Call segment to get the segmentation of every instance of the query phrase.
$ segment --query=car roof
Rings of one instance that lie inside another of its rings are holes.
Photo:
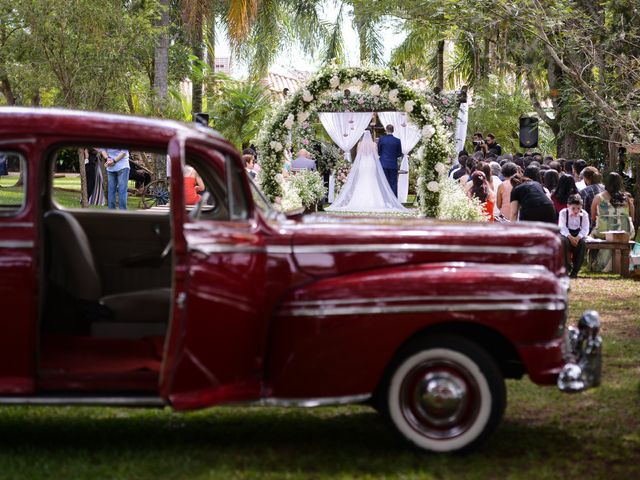
[[[149,117],[77,110],[57,108],[13,107],[0,107],[0,134],[34,134],[47,135],[66,134],[105,138],[111,137],[134,141],[145,134],[156,139],[168,139],[180,134],[187,137],[213,140],[224,143],[230,146],[223,136],[211,128],[205,126]]]

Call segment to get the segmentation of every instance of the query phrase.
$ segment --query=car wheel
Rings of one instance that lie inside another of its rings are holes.
[[[421,449],[437,452],[469,451],[478,446],[494,431],[501,419],[506,403],[506,393],[503,376],[495,361],[481,348],[473,342],[458,337],[438,337],[415,342],[400,354],[389,376],[386,399],[389,418],[402,436]]]

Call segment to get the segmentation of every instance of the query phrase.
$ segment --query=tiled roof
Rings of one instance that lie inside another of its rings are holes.
[[[261,80],[261,83],[268,89],[279,99],[284,99],[284,94],[283,92],[286,87],[289,91],[289,95],[295,93],[305,82],[298,73],[288,74],[287,75],[273,72],[269,72],[267,76]]]

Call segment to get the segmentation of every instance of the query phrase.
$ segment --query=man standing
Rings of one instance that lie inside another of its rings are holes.
[[[301,149],[298,153],[297,157],[292,163],[291,167],[293,171],[300,170],[316,170],[316,166],[315,162],[311,158],[311,153],[305,149]]]
[[[487,136],[486,140],[486,144],[488,148],[488,152],[486,153],[490,154],[493,153],[497,157],[501,155],[502,155],[502,147],[496,142],[495,137],[491,132]]]
[[[105,161],[108,179],[108,209],[116,209],[116,193],[118,200],[118,208],[122,210],[127,210],[127,191],[130,167],[129,162],[129,153],[127,150],[113,149],[103,149],[100,152]]]
[[[397,197],[398,173],[398,159],[403,157],[401,142],[399,139],[393,136],[394,129],[393,125],[386,125],[386,134],[379,139],[378,144],[378,152],[380,161],[386,178],[395,196]]]

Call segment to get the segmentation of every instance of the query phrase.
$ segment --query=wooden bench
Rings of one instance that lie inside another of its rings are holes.
[[[630,263],[629,254],[635,243],[634,241],[622,242],[618,242],[595,240],[587,240],[585,242],[587,256],[589,251],[590,250],[612,250],[613,256],[613,265],[612,263],[613,273],[619,274],[623,277],[630,277],[629,265]]]

